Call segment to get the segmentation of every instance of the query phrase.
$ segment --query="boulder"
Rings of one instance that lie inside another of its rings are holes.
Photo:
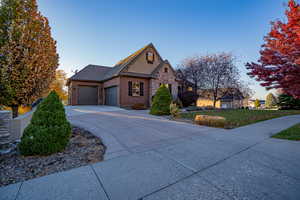
[[[224,117],[218,116],[202,115],[196,115],[194,120],[197,124],[202,125],[217,127],[225,128],[226,124],[226,119]]]

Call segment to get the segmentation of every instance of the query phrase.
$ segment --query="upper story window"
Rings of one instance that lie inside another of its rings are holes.
[[[155,58],[154,57],[154,53],[150,51],[149,50],[146,54],[146,57],[147,63],[152,64],[154,63]]]
[[[167,73],[168,73],[168,68],[166,68],[168,67],[164,68],[164,72]]]

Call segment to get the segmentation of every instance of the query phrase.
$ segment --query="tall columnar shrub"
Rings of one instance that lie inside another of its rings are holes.
[[[170,106],[172,99],[171,95],[168,88],[164,85],[161,85],[158,89],[153,99],[152,105],[151,107],[150,114],[155,115],[169,115],[170,113]]]
[[[70,124],[67,120],[65,113],[64,107],[55,91],[52,91],[47,98],[42,101],[38,106],[37,109],[34,113],[31,122],[25,130],[20,142],[19,147],[20,151],[22,155],[47,155],[61,151],[65,148],[68,143],[71,132],[71,128]]]

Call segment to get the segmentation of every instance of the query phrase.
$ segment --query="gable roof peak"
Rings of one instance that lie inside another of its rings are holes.
[[[123,65],[128,63],[143,52],[146,49],[151,46],[153,46],[152,42],[151,44],[150,42],[149,44],[136,51],[125,58],[116,63],[115,67],[116,66],[118,66]]]

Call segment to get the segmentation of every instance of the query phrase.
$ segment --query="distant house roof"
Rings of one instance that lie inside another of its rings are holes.
[[[220,97],[220,100],[223,101],[240,100],[244,99],[244,97],[242,93],[241,93],[239,89],[235,88],[232,88],[228,90],[222,89],[220,89],[220,92],[225,91],[226,91],[224,95]],[[199,91],[199,94],[200,98],[212,98],[213,91],[211,90],[213,89],[203,89]]]

